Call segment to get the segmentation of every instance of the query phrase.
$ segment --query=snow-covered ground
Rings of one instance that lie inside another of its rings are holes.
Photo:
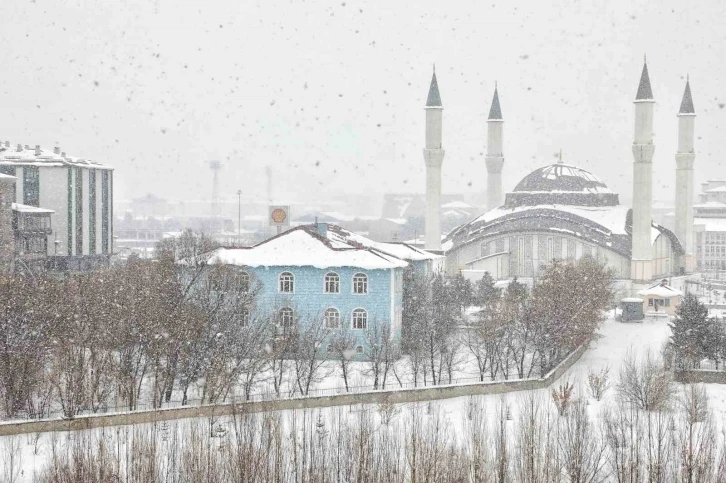
[[[614,402],[615,392],[612,388],[606,393],[602,401],[598,402],[588,396],[586,385],[588,369],[597,371],[606,366],[610,367],[610,379],[616,381],[623,361],[630,350],[640,357],[649,351],[655,356],[659,355],[662,347],[670,335],[670,330],[665,320],[646,320],[641,323],[620,323],[609,317],[599,329],[599,337],[590,344],[590,348],[583,355],[553,386],[557,386],[566,381],[575,382],[577,398],[585,398],[588,402],[588,411],[592,418],[599,419],[603,408]],[[36,480],[36,474],[50,457],[53,441],[60,442],[68,441],[74,435],[66,433],[52,434],[30,435],[0,438],[0,480],[7,479],[7,471],[10,464],[9,457],[14,454],[16,458],[14,465],[23,469],[17,482],[31,482]],[[432,406],[447,420],[452,428],[462,428],[465,422],[470,397],[460,397],[431,403],[405,404],[401,406]],[[516,420],[519,401],[526,395],[522,392],[503,395],[478,396],[492,419],[496,418],[501,403],[511,406],[512,419]],[[718,425],[722,425],[726,416],[726,385],[708,384],[706,388],[710,398],[709,403]],[[352,415],[361,411],[368,411],[377,415],[380,409],[373,405],[360,405],[346,409]],[[206,419],[169,422],[182,432],[188,425],[207,423]],[[129,428],[103,428],[89,431],[93,434],[117,434]],[[550,389],[535,391],[541,398],[544,404],[551,404]],[[331,408],[319,411],[325,416],[331,417],[339,409]],[[133,430],[150,431],[152,425],[138,425]],[[228,424],[223,417],[216,423],[222,425]]]

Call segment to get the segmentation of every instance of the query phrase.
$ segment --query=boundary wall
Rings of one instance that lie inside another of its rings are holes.
[[[543,389],[548,387],[557,380],[576,362],[588,348],[589,343],[585,343],[569,355],[544,377],[533,379],[481,382],[459,385],[429,386],[416,388],[383,390],[355,393],[345,393],[327,396],[300,397],[267,401],[258,401],[195,406],[105,414],[89,415],[68,419],[31,420],[0,422],[0,436],[5,436],[41,432],[76,431],[103,427],[140,424],[199,417],[216,417],[242,413],[305,409],[361,404],[378,404],[383,402],[404,403],[446,399],[474,395],[489,395]]]

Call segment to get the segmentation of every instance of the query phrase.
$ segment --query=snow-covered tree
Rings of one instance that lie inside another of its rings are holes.
[[[671,341],[675,350],[676,364],[683,368],[689,368],[704,359],[719,360],[723,352],[723,335],[720,323],[714,318],[708,317],[708,310],[704,304],[700,302],[694,294],[686,294],[676,309],[675,319],[669,324],[672,332]]]

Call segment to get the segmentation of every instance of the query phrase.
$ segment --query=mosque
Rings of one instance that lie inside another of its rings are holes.
[[[695,113],[688,80],[678,115],[679,129],[678,150],[676,154],[675,233],[652,222],[653,122],[654,101],[647,68],[644,64],[636,95],[633,151],[633,208],[620,205],[618,194],[612,192],[602,180],[590,172],[561,161],[535,170],[523,178],[512,191],[502,195],[502,172],[505,165],[503,143],[504,121],[496,87],[488,118],[488,141],[485,161],[487,168],[487,212],[441,237],[438,209],[441,189],[441,169],[445,153],[442,144],[442,107],[435,71],[431,82],[426,107],[426,140],[424,155],[427,173],[426,249],[444,252],[447,275],[460,273],[474,281],[488,271],[495,279],[536,278],[543,265],[554,259],[576,259],[590,255],[602,260],[612,270],[622,289],[627,291],[667,276],[694,272],[695,264],[693,241],[693,181]]]

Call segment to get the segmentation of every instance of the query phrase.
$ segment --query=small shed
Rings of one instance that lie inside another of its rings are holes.
[[[662,281],[638,292],[643,299],[643,312],[661,312],[671,316],[675,314],[675,308],[680,302],[682,292],[668,285],[667,280],[663,279]]]
[[[625,298],[621,300],[621,311],[620,320],[623,322],[639,321],[644,319],[643,304],[644,300],[640,298]]]

